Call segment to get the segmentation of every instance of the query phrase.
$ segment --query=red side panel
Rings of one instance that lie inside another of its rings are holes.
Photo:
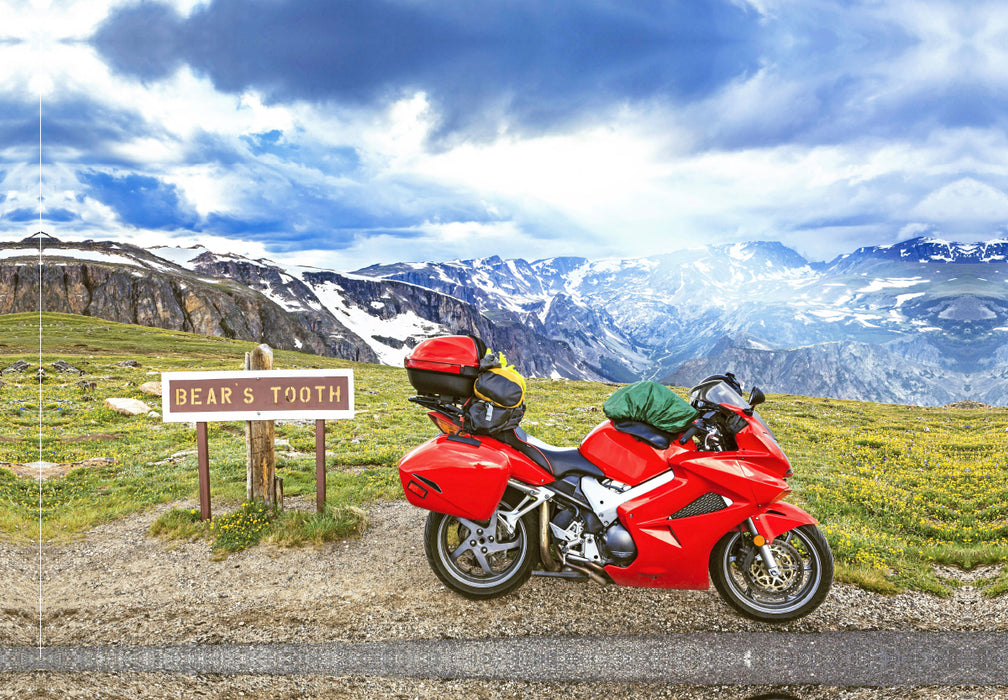
[[[687,589],[706,589],[709,585],[708,569],[710,553],[720,537],[744,520],[753,512],[752,503],[733,493],[732,504],[714,512],[686,516],[684,508],[706,494],[722,492],[714,483],[696,475],[687,474],[685,469],[675,469],[676,478],[665,486],[623,505],[618,510],[619,519],[630,532],[638,548],[638,555],[628,567],[606,566],[606,571],[617,584],[630,586]]]
[[[429,510],[476,520],[488,520],[500,501],[511,475],[528,484],[550,483],[554,479],[529,459],[491,438],[469,439],[442,435],[426,442],[403,457],[399,464],[400,481],[407,499],[411,504]]]
[[[579,449],[583,456],[601,469],[609,477],[632,486],[636,485],[669,469],[669,460],[674,459],[683,453],[692,452],[693,444],[688,442],[688,447],[681,447],[675,440],[667,450],[660,451],[648,444],[616,429],[608,419],[597,426],[582,442]]]
[[[404,456],[399,464],[400,480],[408,501],[414,505],[437,512],[478,520],[489,519],[503,495],[509,475],[509,466],[506,456],[494,449],[456,441],[444,434],[425,443]]]

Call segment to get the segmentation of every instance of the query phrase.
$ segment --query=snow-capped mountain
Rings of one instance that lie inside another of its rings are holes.
[[[975,378],[999,364],[996,353],[1008,343],[1008,241],[965,244],[920,238],[890,246],[866,247],[827,263],[811,262],[781,244],[761,242],[706,247],[644,258],[593,261],[571,257],[530,262],[489,259],[438,263],[372,266],[357,273],[407,281],[451,293],[460,293],[498,313],[511,313],[528,323],[543,322],[543,333],[577,344],[576,334],[563,336],[561,319],[576,319],[593,312],[607,319],[604,333],[591,336],[592,343],[605,336],[620,368],[651,378],[666,378],[688,385],[709,373],[733,368],[756,381],[768,371],[767,359],[775,357],[782,368],[767,387],[772,391],[821,394],[913,403],[944,403],[948,398],[980,391],[999,404],[1008,401],[1008,391],[994,378],[984,388]],[[804,366],[823,370],[824,378],[780,359],[801,348]],[[823,388],[842,384],[833,376],[865,374],[847,390]],[[865,368],[888,363],[900,374],[900,380]],[[838,352],[843,346],[856,343],[865,346],[855,352]],[[561,310],[548,321],[548,310],[558,304]]]
[[[107,242],[66,243],[47,237],[41,242],[45,310],[85,314],[117,321],[265,342],[274,347],[402,366],[403,357],[423,338],[452,333],[476,334],[532,376],[602,379],[602,375],[561,342],[542,336],[523,325],[494,319],[467,302],[419,286],[306,267],[284,266],[269,260],[252,260],[236,254],[216,254],[201,247],[143,249],[125,243]],[[0,244],[0,313],[38,310],[39,241],[37,236],[17,243]]]
[[[292,266],[199,248],[140,248],[124,243],[42,241],[47,309],[267,342],[274,346],[397,365],[422,338],[448,333],[475,333],[506,354],[528,375],[624,381],[651,377],[688,385],[711,373],[729,370],[769,391],[936,405],[967,397],[1008,405],[1008,240],[969,245],[921,238],[894,245],[862,248],[829,262],[812,262],[779,243],[761,242],[705,247],[642,258],[601,260],[567,257],[531,261],[490,258],[449,262],[376,265],[351,273]],[[38,237],[0,246],[0,313],[38,308]]]

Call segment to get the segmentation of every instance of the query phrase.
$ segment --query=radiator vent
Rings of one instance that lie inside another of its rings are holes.
[[[712,491],[698,498],[669,517],[669,519],[678,519],[711,513],[724,509],[726,506],[725,499]]]

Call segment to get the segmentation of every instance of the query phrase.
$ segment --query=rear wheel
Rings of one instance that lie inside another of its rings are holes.
[[[451,589],[469,598],[482,599],[502,596],[517,588],[530,577],[536,558],[537,537],[533,513],[520,518],[513,534],[508,532],[499,513],[513,510],[510,500],[519,501],[506,496],[488,521],[478,521],[432,512],[428,516],[424,537],[425,550],[430,566],[441,581]]]
[[[806,615],[818,607],[826,597],[832,582],[834,566],[830,548],[820,531],[814,525],[803,525],[776,538],[770,545],[779,572],[773,576],[762,559],[759,549],[754,546],[749,535],[736,531],[728,533],[715,546],[710,557],[710,573],[715,586],[726,602],[745,616],[765,622],[786,622]]]

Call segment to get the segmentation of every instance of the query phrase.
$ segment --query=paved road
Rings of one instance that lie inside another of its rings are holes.
[[[817,633],[696,633],[663,636],[585,637],[529,637],[496,639],[306,644],[222,645],[145,647],[0,647],[0,672],[42,670],[77,672],[160,672],[190,674],[360,675],[365,676],[575,681],[661,682],[697,685],[805,685],[890,687],[935,685],[1008,686],[1008,633],[958,633],[840,631]]]

